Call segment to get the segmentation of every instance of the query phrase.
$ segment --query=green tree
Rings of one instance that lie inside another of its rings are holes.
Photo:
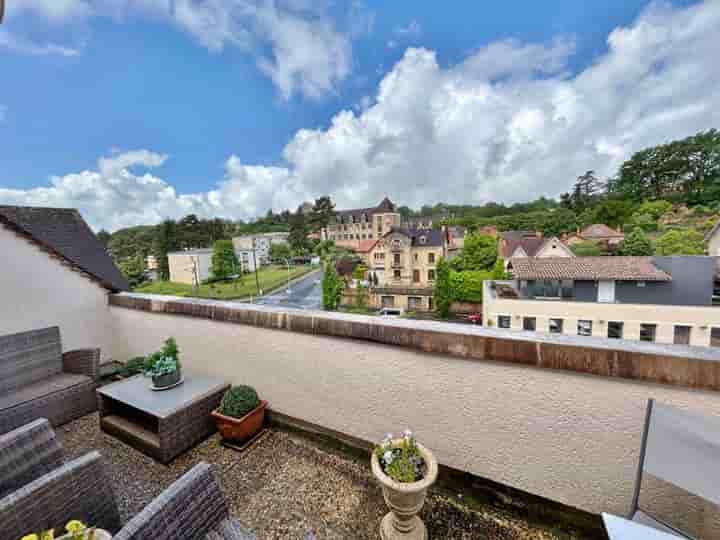
[[[216,240],[213,245],[213,252],[211,260],[211,273],[213,278],[217,280],[225,279],[234,274],[239,266],[232,242],[231,240]]]
[[[578,257],[593,256],[600,256],[604,254],[601,248],[596,242],[592,241],[583,241],[570,246],[571,251]]]
[[[289,231],[288,242],[293,252],[298,255],[302,255],[306,253],[308,249],[308,241],[307,237],[308,233],[308,228],[305,215],[302,211],[302,207],[299,207],[296,213],[291,215],[289,223]]]
[[[628,256],[648,256],[653,254],[654,248],[651,240],[643,230],[641,227],[635,227],[631,232],[626,235],[620,249],[620,254]]]
[[[533,228],[542,231],[545,236],[559,236],[565,233],[574,232],[577,227],[577,216],[573,211],[565,209],[558,209],[558,210],[547,212],[539,225]]]
[[[344,283],[338,274],[336,269],[334,263],[327,263],[325,269],[322,281],[322,294],[323,308],[329,311],[333,311],[337,310],[341,300]]]
[[[600,202],[593,208],[592,213],[593,223],[602,223],[612,227],[618,227],[628,222],[633,212],[633,202],[621,199],[607,199]]]
[[[144,280],[144,259],[141,254],[136,256],[125,258],[119,264],[119,268],[128,281],[131,288],[134,288],[141,284]]]
[[[504,280],[509,279],[509,274],[505,271],[505,267],[503,259],[498,258],[495,263],[492,270],[492,279],[497,280]]]
[[[465,239],[463,248],[460,254],[451,261],[452,269],[459,271],[468,270],[487,270],[492,268],[497,258],[497,240],[491,236],[476,234],[470,234]]]
[[[103,245],[103,246],[108,247],[111,238],[111,234],[104,229],[101,229],[96,235],[98,239]]]
[[[661,200],[647,200],[642,203],[635,213],[639,215],[645,214],[649,215],[656,220],[672,210],[672,204],[668,201],[660,199]]]
[[[318,231],[328,226],[330,220],[335,214],[335,206],[330,197],[328,196],[323,196],[315,200],[311,211],[308,217],[308,225],[311,231]]]
[[[451,278],[451,272],[450,265],[443,257],[438,262],[436,268],[436,277],[433,295],[438,313],[442,318],[448,318],[450,313],[450,307],[453,301]]]
[[[672,230],[667,232],[657,239],[656,244],[656,254],[661,255],[701,255],[705,253],[704,239],[702,234],[693,229],[686,229],[682,230]]]
[[[643,213],[641,214],[637,212],[633,214],[631,224],[633,229],[638,228],[638,227],[644,231],[649,232],[653,232],[658,230],[659,225],[656,217],[655,219],[651,214]]]
[[[271,261],[277,261],[284,262],[292,257],[290,246],[286,243],[282,242],[283,243],[275,243],[271,244],[269,252],[269,256]]]
[[[168,252],[178,249],[176,230],[176,223],[172,220],[166,220],[157,226],[156,235],[153,251],[157,261],[158,267],[158,274],[161,280],[169,280]]]
[[[366,273],[368,270],[366,266],[362,264],[358,264],[353,271],[353,278],[359,280],[364,280],[365,278]]]

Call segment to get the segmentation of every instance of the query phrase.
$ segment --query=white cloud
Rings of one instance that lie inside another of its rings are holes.
[[[346,78],[350,71],[351,57],[351,39],[371,30],[373,17],[358,3],[354,3],[348,16],[348,34],[339,30],[323,2],[247,0],[98,0],[21,0],[8,9],[9,22],[24,13],[30,13],[58,25],[102,16],[112,17],[120,23],[128,15],[139,15],[161,20],[180,28],[212,52],[221,52],[226,46],[236,47],[256,57],[259,69],[274,81],[285,100],[298,93],[311,98],[317,98],[337,90],[337,85]],[[4,41],[0,35],[0,45],[16,52],[35,54],[77,54],[77,48],[57,45],[35,45],[16,36],[11,38],[8,33]]]
[[[73,18],[78,18],[88,16],[92,11],[90,3],[85,0],[13,0],[12,2],[8,2],[6,7],[8,17],[27,11],[47,18],[57,22],[61,22]]]
[[[555,196],[568,189],[574,178],[590,168],[605,176],[614,173],[621,162],[638,149],[720,125],[720,65],[715,61],[720,45],[720,2],[710,1],[680,10],[658,5],[644,12],[631,26],[616,29],[608,36],[608,51],[588,67],[574,75],[567,70],[567,57],[573,50],[572,41],[558,40],[546,46],[505,40],[480,49],[455,66],[441,68],[433,51],[419,48],[408,49],[401,60],[384,76],[376,95],[362,100],[359,112],[339,111],[326,129],[299,130],[284,149],[285,167],[245,166],[236,155],[226,160],[225,174],[211,192],[179,195],[168,182],[152,175],[132,172],[131,168],[160,166],[166,157],[147,151],[115,155],[100,161],[98,169],[54,178],[50,186],[25,190],[0,190],[0,202],[78,206],[93,224],[114,228],[124,225],[156,222],[165,217],[177,217],[191,212],[247,219],[273,209],[295,208],[302,201],[329,193],[340,208],[377,204],[386,194],[398,202],[415,206],[436,201],[479,203],[491,200],[513,202],[544,195]]]
[[[422,29],[420,23],[416,20],[412,19],[407,25],[394,28],[394,33],[399,36],[413,37],[417,37],[422,33]]]
[[[38,44],[21,37],[12,34],[3,29],[0,29],[0,48],[5,48],[14,52],[31,55],[57,55],[69,57],[79,55],[79,50],[75,48],[67,47],[51,43]]]

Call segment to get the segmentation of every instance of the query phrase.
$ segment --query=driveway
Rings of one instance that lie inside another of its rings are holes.
[[[299,309],[320,309],[322,297],[321,286],[322,272],[316,272],[291,283],[290,291],[289,295],[284,287],[274,293],[265,296],[254,301],[255,304],[272,306],[298,308]]]

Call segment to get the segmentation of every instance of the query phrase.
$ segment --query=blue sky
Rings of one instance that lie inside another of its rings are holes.
[[[717,2],[678,1],[649,4],[644,1],[600,2],[508,0],[504,2],[351,2],[216,0],[11,0],[0,33],[0,202],[79,206],[96,226],[115,227],[178,216],[187,211],[246,219],[272,208],[294,207],[305,199],[330,192],[341,206],[375,204],[385,193],[402,203],[514,201],[542,194],[555,196],[588,167],[610,174],[622,158],[643,145],[717,126],[717,113],[707,114],[718,90],[676,92],[679,73],[706,70],[705,83],[717,81],[718,67],[711,67],[709,55],[687,61],[682,49],[718,47]],[[642,86],[667,87],[666,96],[643,98]],[[668,117],[673,129],[658,133],[654,120]],[[680,33],[670,21],[685,21],[692,32]],[[470,96],[476,106],[454,116]],[[653,62],[632,74],[651,55]],[[638,53],[638,62],[621,66]]]

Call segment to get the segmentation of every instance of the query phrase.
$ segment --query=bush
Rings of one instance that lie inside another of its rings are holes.
[[[483,297],[483,282],[487,279],[493,279],[493,271],[467,271],[457,272],[451,271],[450,276],[450,281],[453,301],[482,303]]]
[[[258,396],[254,388],[246,385],[232,386],[224,395],[221,401],[219,412],[226,416],[237,418],[241,418],[257,407],[260,403]]]

